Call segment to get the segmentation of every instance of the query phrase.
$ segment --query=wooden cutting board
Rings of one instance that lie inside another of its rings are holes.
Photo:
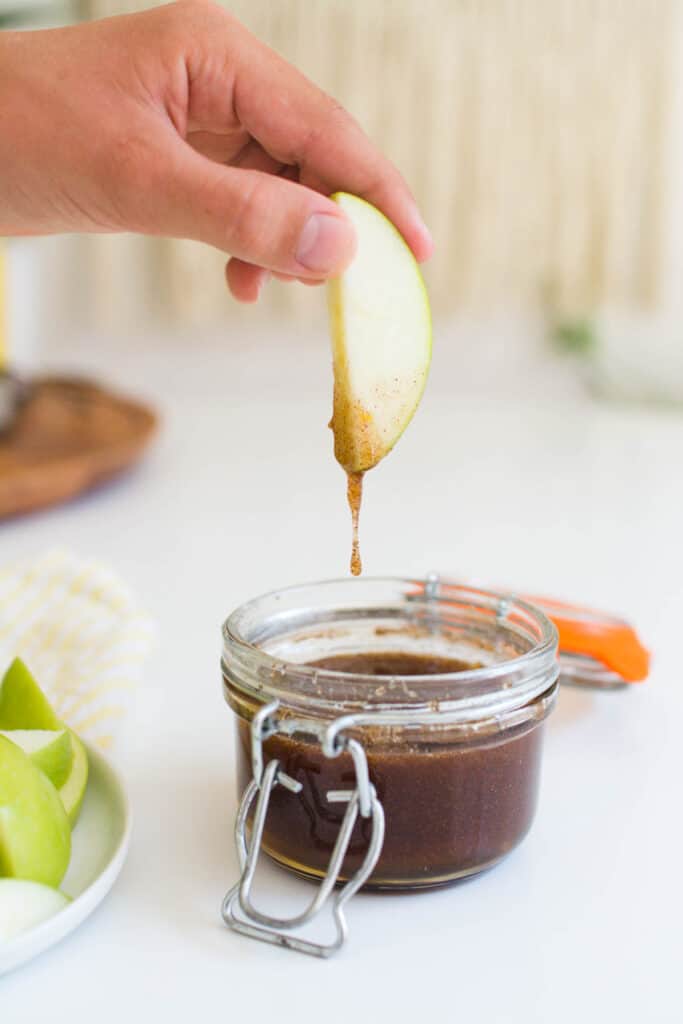
[[[87,380],[67,377],[42,377],[28,382],[23,400],[9,428],[0,434],[0,519],[29,512],[67,500],[114,477],[136,462],[149,442],[156,428],[157,417],[149,408],[114,394]]]

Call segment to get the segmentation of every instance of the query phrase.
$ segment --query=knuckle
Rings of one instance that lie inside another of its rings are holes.
[[[333,97],[329,97],[329,102],[327,114],[327,122],[336,127],[340,124],[356,127],[358,124],[342,103]]]
[[[162,9],[172,26],[186,31],[190,22],[195,30],[198,25],[209,26],[215,26],[217,22],[224,23],[230,20],[230,16],[226,10],[213,0],[176,0],[176,2]]]
[[[311,159],[313,153],[322,146],[327,138],[333,138],[337,135],[360,130],[357,122],[340,102],[331,96],[324,94],[323,108],[320,116],[310,127],[304,138],[298,160],[299,165],[306,165]]]
[[[178,0],[173,4],[153,9],[151,13],[157,16],[157,28],[163,44],[173,54],[180,52],[185,55],[192,54],[199,65],[206,59],[206,50],[221,39],[223,46],[233,45],[239,25],[235,18],[223,7],[211,0]]]
[[[362,131],[358,122],[340,102],[335,99],[331,99],[325,119],[324,126],[325,135],[329,135],[333,136],[337,133],[351,134]]]

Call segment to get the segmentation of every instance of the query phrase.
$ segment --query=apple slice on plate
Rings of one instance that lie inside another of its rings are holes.
[[[32,674],[24,662],[18,657],[11,662],[0,683],[0,730],[24,729],[57,730],[64,728]]]
[[[64,783],[59,787],[58,792],[67,814],[70,823],[73,828],[77,822],[85,795],[89,776],[89,765],[87,752],[83,743],[76,734],[70,731],[73,754],[70,772]]]
[[[0,730],[0,734],[22,749],[36,766],[42,770],[56,788],[60,788],[70,775],[73,758],[71,735],[66,728],[59,730],[22,729],[10,730]]]
[[[0,737],[0,876],[29,879],[53,886],[59,885],[69,865],[71,849],[71,831],[66,811],[55,787],[22,749],[4,737]]]
[[[65,727],[52,708],[48,700],[25,663],[16,657],[7,670],[0,684],[0,730],[7,732],[17,730],[17,737],[20,732],[36,730],[58,732],[66,729],[69,739],[70,759],[66,776],[60,781],[52,780],[57,787],[72,827],[76,823],[84,797],[88,778],[88,757],[83,743],[74,732]],[[44,765],[38,765],[45,770]]]
[[[58,890],[44,884],[27,880],[0,878],[0,943],[7,941],[37,925],[69,905],[70,899]]]

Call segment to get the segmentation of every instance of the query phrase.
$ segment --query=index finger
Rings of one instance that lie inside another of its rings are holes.
[[[278,162],[300,167],[300,183],[327,194],[337,191],[347,191],[363,197],[381,210],[397,227],[418,260],[425,260],[432,254],[432,241],[411,192],[398,170],[368,138],[357,123],[339,104],[273,51],[248,33],[248,42],[239,48],[237,72],[233,89],[234,108],[242,124]]]

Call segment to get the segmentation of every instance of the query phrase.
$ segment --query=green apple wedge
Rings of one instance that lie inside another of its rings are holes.
[[[18,729],[60,730],[64,727],[27,666],[20,658],[15,658],[7,669],[0,685],[0,730]]]
[[[0,730],[45,730],[58,731],[66,728],[64,723],[58,718],[29,669],[20,658],[15,658],[7,670],[0,684]],[[58,790],[72,826],[76,823],[84,797],[88,778],[88,759],[84,745],[72,730],[67,730],[70,736],[73,755],[69,774]]]
[[[38,882],[20,879],[0,878],[0,943],[7,941],[41,923],[71,903],[69,898],[57,889]]]
[[[87,753],[84,745],[75,733],[70,730],[73,752],[73,759],[70,774],[58,791],[72,828],[76,823],[80,813],[87,786],[89,769]]]
[[[348,474],[359,474],[373,468],[394,446],[413,416],[424,390],[431,360],[432,334],[429,301],[421,273],[412,252],[393,224],[371,204],[351,194],[337,193],[332,197],[354,225],[357,237],[357,251],[352,263],[341,275],[328,283],[328,302],[332,340],[334,375],[334,404],[331,424],[334,434],[335,457]]]
[[[52,886],[58,886],[68,867],[71,849],[71,833],[69,821],[63,804],[55,788],[43,773],[18,746],[4,737],[0,737],[0,876],[33,880]]]
[[[35,765],[40,768],[58,790],[65,783],[70,774],[73,760],[73,750],[71,736],[67,729],[56,730],[19,729],[15,730],[0,730],[0,734],[20,747],[30,758]]]

